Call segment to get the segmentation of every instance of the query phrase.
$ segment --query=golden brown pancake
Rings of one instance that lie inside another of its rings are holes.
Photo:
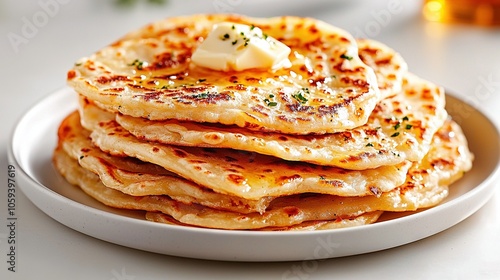
[[[111,45],[87,57],[80,59],[68,73],[68,84],[78,92],[110,111],[153,120],[173,119],[234,125],[252,130],[280,132],[291,134],[329,133],[353,128],[364,124],[378,101],[383,97],[378,87],[377,78],[372,68],[363,63],[359,56],[356,41],[349,33],[323,22],[309,18],[281,17],[264,19],[230,15],[198,15],[165,19],[133,32]],[[267,34],[286,44],[292,50],[290,55],[291,67],[275,70],[248,70],[236,72],[223,72],[202,68],[191,63],[191,55],[215,24],[224,21],[253,25],[260,28]]]
[[[109,155],[93,145],[89,137],[90,132],[80,126],[78,112],[69,116],[61,123],[59,131],[59,145],[64,152],[79,163],[82,167],[98,175],[103,184],[107,187],[134,196],[159,195],[167,195],[173,199],[187,204],[196,203],[213,208],[243,213],[256,212],[263,212],[273,198],[267,196],[257,200],[249,200],[234,196],[217,193],[210,189],[199,185],[178,176],[157,165],[145,162],[129,157],[118,157]]]
[[[280,159],[251,152],[229,149],[221,149],[175,146],[139,140],[113,121],[102,123],[92,131],[91,137],[95,145],[105,152],[115,155],[135,157],[141,160],[159,165],[172,172],[187,179],[210,188],[217,192],[234,195],[250,199],[257,199],[268,196],[274,196],[287,195],[308,192],[313,192],[346,196],[357,196],[390,191],[404,182],[406,173],[411,164],[408,160],[399,164],[364,170],[349,170],[328,166],[322,166],[299,162],[291,162]]]
[[[386,45],[376,40],[364,38],[355,39],[357,40],[359,56],[363,62],[373,69],[374,69],[377,79],[378,86],[381,93],[382,99],[389,97],[400,92],[402,88],[402,81],[408,69],[407,64],[400,54]]]
[[[78,119],[78,113],[73,113],[64,121],[59,130],[60,140],[59,146],[54,155],[54,162],[57,169],[70,183],[78,185],[89,195],[109,206],[120,208],[159,212],[163,214],[149,216],[151,220],[162,221],[164,214],[168,215],[181,223],[204,227],[231,229],[253,229],[273,227],[284,228],[308,222],[316,221],[349,220],[364,214],[380,211],[409,211],[424,207],[434,206],[448,195],[448,186],[462,176],[464,172],[470,169],[472,158],[470,153],[466,148],[466,140],[457,124],[449,120],[435,136],[433,147],[422,162],[414,164],[409,172],[405,183],[393,191],[360,197],[346,197],[308,193],[278,197],[273,200],[263,213],[241,213],[211,208],[195,203],[186,204],[164,195],[131,196],[104,186],[97,175],[83,168],[73,159],[64,152],[62,147],[65,141],[74,137],[77,126],[72,129],[75,124],[71,119]]]
[[[307,231],[320,230],[335,229],[359,226],[369,224],[376,222],[383,212],[381,211],[366,213],[358,216],[338,218],[333,220],[322,220],[302,222],[302,223],[289,226],[273,226],[256,229],[253,230],[258,231]],[[191,225],[185,224],[178,221],[166,214],[159,212],[147,212],[145,217],[148,220],[155,222],[173,225],[186,226],[193,226]]]
[[[346,208],[336,205],[334,209],[325,205],[320,205],[311,201],[294,199],[293,202],[298,201],[296,205],[271,204],[267,210],[262,214],[256,212],[245,214],[235,212],[219,210],[193,203],[187,204],[174,200],[167,196],[152,195],[148,196],[131,196],[104,186],[97,175],[83,168],[60,149],[56,149],[54,156],[54,163],[59,172],[71,183],[77,185],[90,196],[108,206],[122,209],[141,210],[153,212],[161,212],[171,216],[179,222],[196,226],[203,227],[226,229],[256,229],[268,227],[286,227],[300,224],[308,221],[323,220],[351,219],[366,213],[359,209]]]

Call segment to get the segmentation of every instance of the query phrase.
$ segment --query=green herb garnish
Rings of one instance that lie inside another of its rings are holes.
[[[208,98],[208,95],[210,94],[206,93],[199,93],[201,94],[192,95],[193,98],[200,99],[204,99]]]
[[[128,66],[135,66],[138,70],[142,70],[143,68],[144,62],[138,59],[134,60],[131,64],[128,64]]]
[[[347,54],[342,54],[340,57],[344,59],[351,60],[354,58],[351,56],[345,55]]]
[[[297,93],[292,95],[292,97],[300,103],[303,104],[305,104],[308,100],[302,93],[302,91],[298,91]]]
[[[267,106],[272,107],[274,107],[278,105],[278,103],[274,101],[269,100],[271,99],[265,98],[267,99],[264,99],[264,103],[265,102]],[[271,95],[270,93],[269,98],[273,99],[272,98],[276,97],[272,94]]]

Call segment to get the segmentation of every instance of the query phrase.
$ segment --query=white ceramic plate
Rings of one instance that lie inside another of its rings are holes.
[[[160,224],[144,220],[143,213],[113,209],[105,206],[88,197],[79,189],[65,182],[54,170],[51,163],[52,152],[56,144],[57,127],[63,118],[77,107],[76,95],[67,87],[50,95],[27,112],[14,130],[9,154],[10,162],[18,166],[19,186],[28,198],[41,210],[54,219],[71,228],[99,239],[133,248],[170,255],[217,260],[246,261],[281,261],[329,258],[372,252],[402,245],[430,236],[455,225],[478,210],[493,194],[495,179],[499,174],[500,141],[497,129],[487,118],[475,109],[455,98],[448,96],[448,110],[462,126],[468,138],[470,147],[475,155],[474,168],[451,187],[450,195],[444,202],[436,207],[423,211],[394,215],[384,214],[382,220],[374,224],[351,228],[310,232],[267,232],[233,231],[193,228]]]

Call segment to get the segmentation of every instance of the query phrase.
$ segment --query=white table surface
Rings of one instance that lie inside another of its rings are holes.
[[[16,234],[17,248],[16,273],[7,271],[7,189],[7,161],[6,152],[10,134],[17,120],[35,103],[55,90],[65,85],[66,72],[78,57],[87,55],[111,42],[126,32],[158,19],[170,16],[197,13],[232,12],[255,16],[296,15],[316,17],[348,30],[357,36],[366,36],[382,41],[400,52],[407,61],[412,72],[442,85],[469,102],[479,107],[498,124],[500,119],[500,30],[460,25],[446,25],[424,21],[419,14],[420,1],[386,0],[344,1],[274,1],[272,6],[263,0],[247,4],[240,0],[182,1],[171,0],[162,5],[148,4],[146,0],[139,0],[129,6],[118,6],[114,0],[100,1],[54,0],[24,1],[0,0],[0,102],[1,127],[0,218],[0,279],[270,279],[414,279],[500,279],[500,192],[496,191],[490,201],[475,214],[452,228],[431,237],[403,246],[376,253],[320,261],[313,269],[295,274],[284,274],[302,263],[240,263],[197,260],[160,255],[127,248],[101,241],[79,233],[60,224],[37,209],[22,193],[18,192],[17,209],[18,225]],[[13,33],[23,37],[22,42],[12,43]],[[43,10],[41,3],[52,3],[49,10]],[[26,26],[36,21],[38,26],[30,30]]]

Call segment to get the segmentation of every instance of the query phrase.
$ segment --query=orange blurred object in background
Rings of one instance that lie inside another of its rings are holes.
[[[451,23],[457,22],[458,23],[469,23],[486,26],[494,26],[492,25],[500,26],[500,0],[424,0],[423,14],[426,19],[430,21],[435,21]]]

